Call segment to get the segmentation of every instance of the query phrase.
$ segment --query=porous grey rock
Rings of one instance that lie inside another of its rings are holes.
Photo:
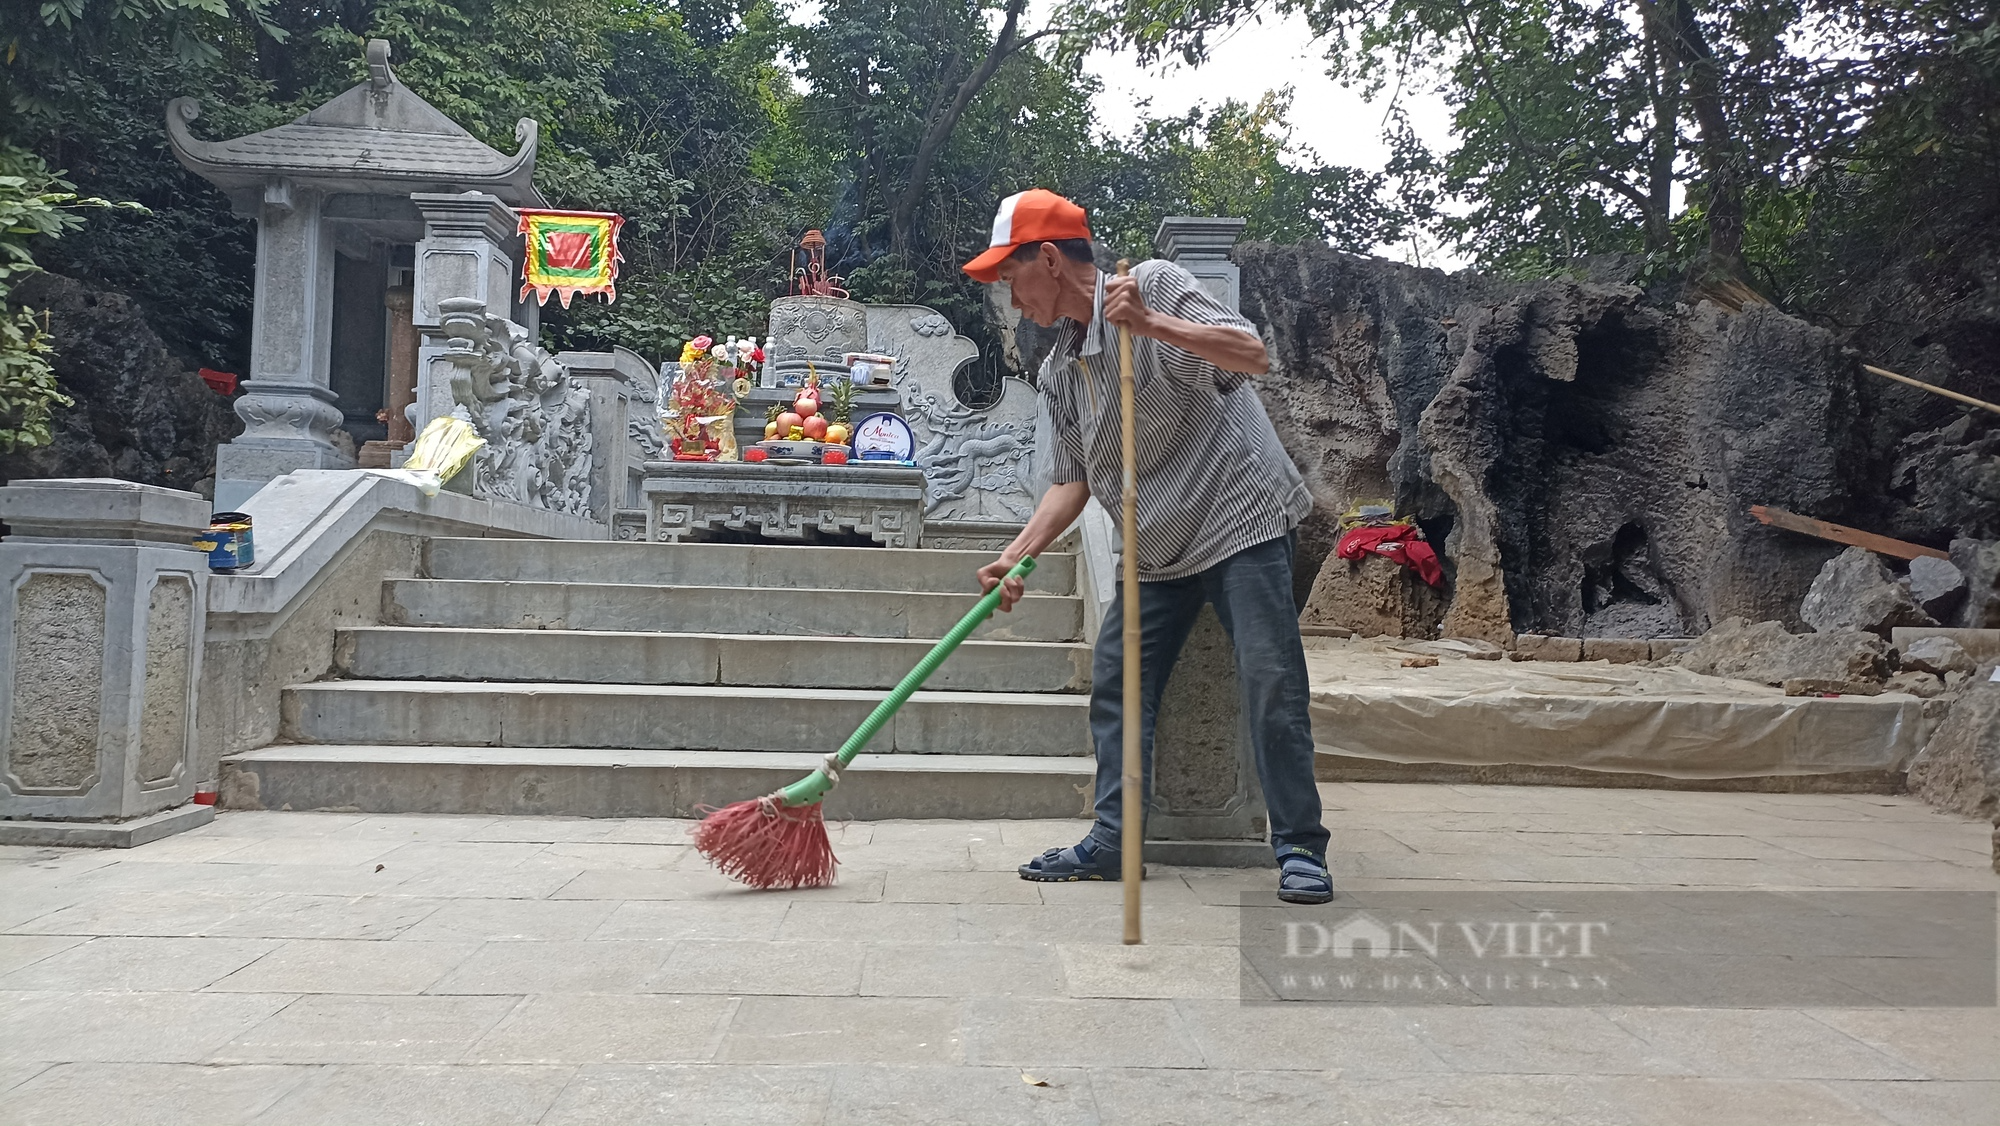
[[[1911,764],[1908,774],[1909,789],[1932,806],[1964,815],[1992,819],[2000,816],[2000,684],[1980,683],[1962,693]]]
[[[1945,692],[1944,682],[1939,676],[1930,672],[1906,669],[1891,676],[1883,685],[1883,692],[1903,692],[1925,699],[1935,698]]]
[[[1859,547],[1849,547],[1824,565],[1808,591],[1800,610],[1800,617],[1817,632],[1848,628],[1865,630],[1887,637],[1890,630],[1898,626],[1917,626],[1938,624],[1917,606],[1909,590],[1874,553]]]
[[[1776,621],[1751,623],[1739,618],[1726,619],[1686,649],[1668,658],[1672,664],[1701,674],[1748,680],[1779,686],[1794,680],[1834,686],[1815,690],[1863,692],[1880,686],[1889,673],[1889,647],[1882,638],[1862,630],[1840,628],[1807,634],[1791,635]]]
[[[1965,628],[2000,628],[2000,542],[1962,538],[1952,541],[1950,548],[1951,561],[1965,576],[1967,593],[1956,624]]]
[[[19,283],[10,298],[14,304],[46,313],[55,350],[52,362],[59,386],[76,404],[54,410],[50,444],[0,456],[0,479],[112,477],[210,495],[217,446],[242,429],[228,399],[212,391],[189,365],[174,358],[133,301],[119,294],[99,292],[67,277],[35,272]]]
[[[1432,638],[1443,609],[1444,599],[1406,567],[1382,557],[1370,555],[1354,562],[1330,556],[1318,571],[1300,616],[1301,627],[1341,627],[1363,637],[1382,636],[1418,638]]]
[[[1446,558],[1454,582],[1444,633],[1504,642],[1513,632],[1557,636],[1689,636],[1731,615],[1796,623],[1799,602],[1825,557],[1821,543],[1753,521],[1748,506],[1764,503],[1827,519],[1868,524],[1856,507],[1868,463],[1852,365],[1833,336],[1766,305],[1729,313],[1708,302],[1689,309],[1663,309],[1631,286],[1565,279],[1524,282],[1419,269],[1312,246],[1239,245],[1244,314],[1265,328],[1274,366],[1257,383],[1274,425],[1314,493],[1317,509],[1299,528],[1300,595],[1334,544],[1339,514],[1358,500],[1381,499],[1414,516]]]
[[[1976,670],[1976,663],[1959,643],[1947,637],[1934,636],[1921,638],[1904,647],[1900,654],[1900,666],[1905,670],[1941,676],[1954,672],[1969,674]]]
[[[1880,529],[1898,538],[1932,542],[1955,535],[1991,539],[2000,536],[2000,428],[1993,427],[1979,411],[1961,415],[1942,427],[1907,434],[1890,453],[1886,486],[1888,503]],[[1918,377],[1936,379],[1930,373]]]
[[[1912,598],[1923,611],[1939,622],[1947,622],[1965,601],[1966,585],[1964,574],[1948,560],[1930,556],[1922,556],[1910,562],[1907,582]]]

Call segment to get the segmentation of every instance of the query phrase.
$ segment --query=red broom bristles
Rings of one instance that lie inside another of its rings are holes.
[[[710,810],[692,832],[692,842],[699,853],[725,875],[758,889],[819,887],[832,884],[837,864],[823,820],[822,803],[787,808],[776,794]]]

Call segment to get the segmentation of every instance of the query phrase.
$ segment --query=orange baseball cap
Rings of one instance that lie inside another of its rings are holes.
[[[1020,245],[1091,237],[1084,209],[1052,191],[1037,188],[1017,193],[1002,200],[996,214],[989,249],[964,265],[963,270],[978,282],[991,283],[999,279],[999,265]]]

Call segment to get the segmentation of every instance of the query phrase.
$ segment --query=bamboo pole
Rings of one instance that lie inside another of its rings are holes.
[[[1121,497],[1123,637],[1122,748],[1123,821],[1121,834],[1123,898],[1123,942],[1127,945],[1142,944],[1141,915],[1142,852],[1145,806],[1141,736],[1143,728],[1143,704],[1141,680],[1141,649],[1140,594],[1137,573],[1135,367],[1132,333],[1120,329]],[[1120,260],[1117,269],[1119,278],[1129,277],[1130,260]]]
[[[1870,364],[1861,364],[1864,370],[1903,384],[1917,388],[1972,406],[2000,414],[2000,405],[1979,399],[1890,371]]]

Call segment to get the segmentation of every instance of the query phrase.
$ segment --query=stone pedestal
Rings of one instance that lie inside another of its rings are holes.
[[[642,486],[647,462],[662,458],[665,448],[659,415],[659,374],[640,355],[621,347],[609,352],[563,352],[555,358],[569,370],[572,383],[588,389],[592,397],[590,407],[592,462],[590,517],[609,526],[611,538],[632,540],[643,537],[646,520]]]
[[[419,338],[416,387],[411,421],[416,432],[432,419],[452,412],[455,405],[450,382],[453,368],[443,357],[451,345],[444,327],[447,301],[477,301],[484,311],[507,317],[515,308],[517,262],[511,249],[517,240],[518,215],[497,197],[475,192],[459,194],[416,193],[409,197],[424,215],[425,237],[416,245],[412,321]],[[510,317],[527,328],[530,341],[536,339],[535,325]],[[539,311],[530,301],[526,309]]]
[[[924,517],[924,477],[921,469],[859,466],[778,465],[736,462],[649,462],[643,489],[648,502],[647,538],[654,541],[705,538],[704,533],[746,532],[772,539],[796,541],[859,536],[889,547],[920,547]]]
[[[1242,707],[1233,647],[1212,607],[1204,607],[1167,684],[1155,728],[1153,800],[1147,826],[1146,860],[1158,864],[1225,867],[1262,867],[1274,865],[1263,802]]]
[[[1434,638],[1445,606],[1441,594],[1399,563],[1373,554],[1351,562],[1329,554],[1316,577],[1299,621],[1302,627],[1341,627],[1361,637],[1382,636],[1427,639]]]
[[[1243,713],[1233,648],[1212,608],[1205,608],[1187,643],[1165,691],[1155,734],[1155,791],[1148,829],[1147,860],[1165,864],[1266,868],[1276,863],[1267,841],[1267,820]],[[1162,221],[1154,240],[1163,256],[1190,271],[1231,310],[1239,308],[1239,270],[1228,255],[1247,223],[1241,218],[1170,217]]]
[[[0,706],[0,843],[132,844],[207,820],[213,809],[195,805],[177,818],[153,819],[136,837],[129,826],[52,828],[51,822],[103,822],[146,818],[189,802],[197,783],[195,704],[200,671],[208,575],[205,557],[189,544],[208,524],[210,502],[195,494],[107,479],[18,481],[0,490],[0,517],[12,531],[0,547],[0,577],[7,595],[0,607],[0,662],[6,687]]]
[[[868,308],[859,303],[839,298],[808,296],[788,296],[772,302],[765,345],[767,375],[774,384],[803,381],[810,367],[824,378],[846,370],[841,360],[846,353],[868,351]]]

